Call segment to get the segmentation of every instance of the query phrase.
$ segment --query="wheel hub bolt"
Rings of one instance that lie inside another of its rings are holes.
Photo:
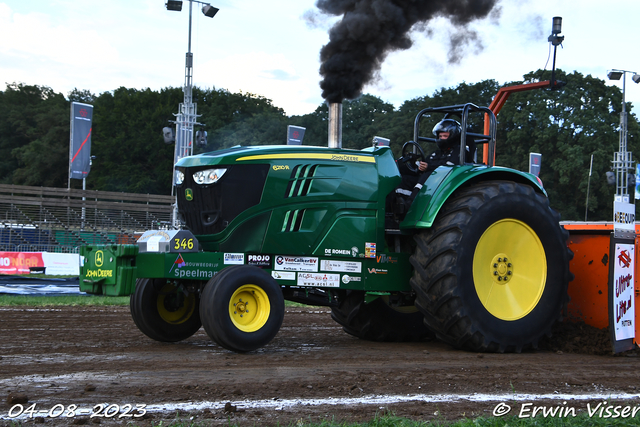
[[[510,281],[510,278],[513,274],[513,264],[509,262],[509,258],[501,254],[496,254],[491,262],[492,266],[491,271],[493,272],[494,280],[501,283]]]

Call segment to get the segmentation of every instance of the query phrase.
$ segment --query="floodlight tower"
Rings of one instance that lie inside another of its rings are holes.
[[[197,104],[193,102],[192,92],[193,74],[193,54],[191,50],[192,6],[193,2],[199,3],[203,5],[202,12],[207,17],[213,18],[219,10],[208,3],[201,2],[197,0],[189,0],[189,6],[188,50],[186,54],[185,65],[184,99],[183,103],[179,104],[179,111],[175,119],[176,129],[174,159],[172,166],[172,196],[175,195],[175,188],[177,176],[173,166],[182,158],[193,154],[194,130],[194,125],[200,125],[197,121]],[[167,10],[174,11],[182,11],[183,0],[167,0],[165,4]],[[175,202],[173,212],[173,225],[177,227],[178,219],[177,202]]]
[[[634,167],[632,159],[632,153],[627,151],[627,135],[628,131],[627,124],[627,117],[625,96],[626,86],[626,73],[633,73],[632,80],[636,83],[640,83],[640,75],[635,72],[624,70],[611,70],[608,74],[609,80],[620,80],[622,77],[623,89],[622,108],[620,120],[619,151],[614,153],[613,168],[616,174],[616,199],[624,200],[626,196],[628,203],[628,172],[633,171]]]

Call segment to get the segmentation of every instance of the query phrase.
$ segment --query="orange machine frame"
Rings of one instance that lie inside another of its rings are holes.
[[[562,224],[570,233],[568,245],[575,255],[570,263],[570,268],[575,277],[569,284],[568,292],[571,299],[568,305],[569,320],[583,321],[587,324],[601,329],[609,326],[609,308],[608,296],[610,239],[613,228],[613,222],[566,222]],[[634,302],[637,308],[640,301],[640,287],[638,283],[640,236],[640,224],[636,224],[634,290]],[[640,311],[635,307],[635,344],[640,338]]]

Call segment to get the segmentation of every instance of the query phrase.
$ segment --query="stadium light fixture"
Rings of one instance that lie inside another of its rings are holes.
[[[181,11],[183,2],[180,0],[167,0],[166,4],[165,5],[167,10],[174,11]]]
[[[620,80],[623,74],[623,71],[610,71],[607,76],[611,80]]]
[[[219,9],[212,6],[208,4],[207,3],[204,7],[203,5],[202,11],[205,16],[212,18],[215,16]]]

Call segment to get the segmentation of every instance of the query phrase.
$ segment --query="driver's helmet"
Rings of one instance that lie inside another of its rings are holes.
[[[451,119],[444,119],[435,125],[433,129],[433,133],[437,139],[436,141],[439,148],[443,150],[447,149],[452,147],[460,141],[461,129],[460,123],[455,120]],[[440,132],[449,132],[449,137],[446,139],[439,139],[438,137]]]

